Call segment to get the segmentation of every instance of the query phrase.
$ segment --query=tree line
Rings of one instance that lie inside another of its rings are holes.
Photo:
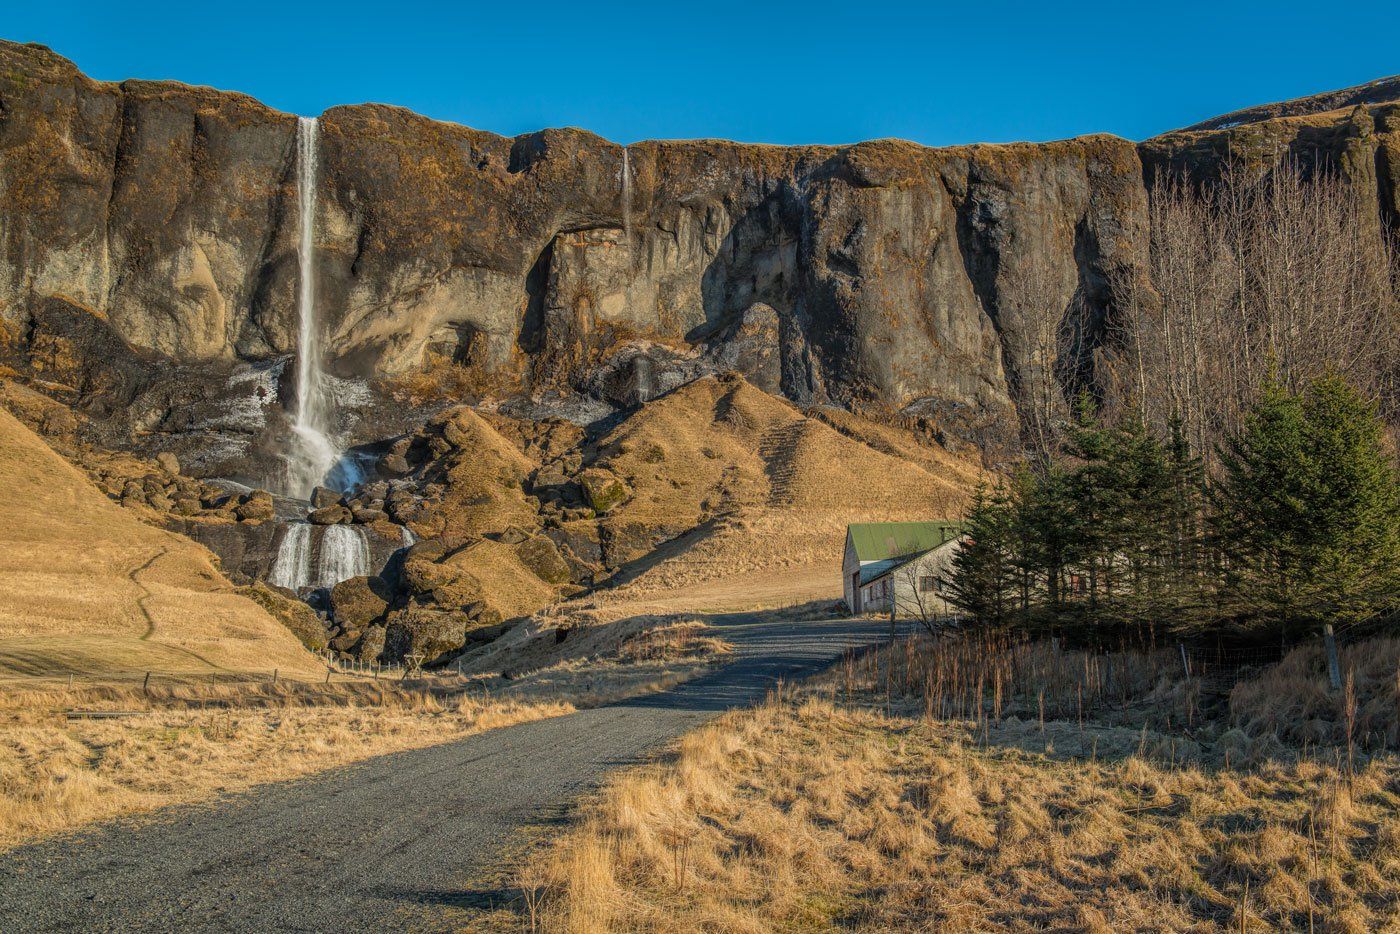
[[[1150,281],[1123,289],[1135,297],[1108,322],[1114,333],[1105,361],[1111,387],[1092,400],[1076,398],[1057,361],[1074,342],[1075,314],[1039,315],[1017,394],[1027,458],[1022,467],[978,495],[968,518],[968,542],[942,586],[951,602],[985,625],[1054,629],[1095,639],[1150,638],[1156,630],[1229,632],[1241,637],[1286,639],[1320,623],[1371,619],[1400,607],[1400,496],[1387,427],[1400,424],[1400,273],[1394,235],[1333,167],[1284,161],[1262,173],[1230,165],[1208,184],[1161,176],[1150,191],[1151,246]],[[1028,306],[1058,307],[1055,282],[1020,282]]]
[[[1160,635],[1215,631],[1252,639],[1291,640],[1327,622],[1361,621],[1400,610],[1400,482],[1377,407],[1337,373],[1324,373],[1295,390],[1274,378],[1266,379],[1257,399],[1215,451],[1219,467],[1209,472],[1192,448],[1184,420],[1172,417],[1164,430],[1154,430],[1138,412],[1106,422],[1085,399],[1066,431],[1058,457],[1029,462],[996,486],[979,492],[967,517],[965,542],[942,586],[947,598],[981,625],[1053,632],[1086,641],[1150,640]]]

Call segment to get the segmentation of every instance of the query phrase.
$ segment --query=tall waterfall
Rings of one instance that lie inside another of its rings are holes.
[[[269,583],[296,591],[308,584],[311,577],[311,526],[306,523],[288,523],[285,528],[273,566],[268,577]]]
[[[620,187],[621,205],[624,233],[624,240],[629,270],[632,262],[631,216],[631,184],[630,157],[628,147],[623,147]]]
[[[322,534],[315,586],[328,587],[352,577],[364,576],[369,573],[370,554],[364,531],[353,526],[343,525],[326,526]]]
[[[296,408],[286,458],[286,491],[291,495],[307,497],[316,485],[322,483],[340,458],[340,451],[329,435],[331,408],[322,366],[319,323],[316,314],[315,254],[316,186],[318,171],[318,124],[316,118],[297,118],[297,183],[300,231],[298,249],[299,276],[297,369],[296,374]]]

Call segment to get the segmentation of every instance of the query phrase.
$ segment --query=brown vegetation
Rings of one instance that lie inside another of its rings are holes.
[[[568,702],[503,700],[368,682],[320,687],[282,683],[162,687],[148,695],[139,689],[109,687],[0,695],[0,849],[40,836],[69,830],[90,822],[205,799],[268,782],[286,780],[377,755],[446,742],[487,730],[573,711]],[[131,711],[134,715],[110,718],[64,716],[71,703],[86,711]]]
[[[1178,180],[1160,180],[1150,193],[1152,225],[1151,277],[1158,295],[1143,299],[1125,324],[1134,350],[1129,378],[1136,399],[1156,421],[1178,414],[1194,450],[1209,459],[1217,442],[1238,428],[1266,375],[1274,374],[1293,390],[1333,367],[1367,395],[1380,400],[1383,414],[1392,425],[1400,416],[1400,320],[1397,314],[1397,265],[1392,243],[1373,211],[1344,180],[1323,171],[1306,178],[1298,166],[1286,162],[1263,174],[1227,169],[1217,187],[1204,193]]]
[[[1173,672],[1169,657],[1140,652],[1093,658],[1037,646],[933,645],[921,641],[841,666],[814,683],[683,737],[674,761],[624,774],[587,808],[571,832],[530,861],[518,878],[525,921],[547,930],[765,931],[843,927],[859,930],[1246,930],[1271,928],[1364,931],[1395,925],[1400,873],[1400,768],[1390,755],[1347,761],[1341,750],[1289,747],[1244,710],[1279,703],[1318,674],[1304,655],[1236,689],[1234,706],[1201,701],[1200,686]],[[1397,705],[1393,645],[1378,653],[1372,644],[1367,656],[1389,655],[1390,682],[1365,703]],[[1089,685],[1101,688],[1092,703],[1082,699]],[[1345,719],[1334,699],[1329,719]]]
[[[131,512],[106,499],[83,475],[7,412],[0,411],[0,548],[0,675],[42,675],[60,671],[85,674],[146,668],[211,672],[280,668],[285,676],[314,676],[321,667],[286,628],[222,577],[210,552],[184,538],[144,524]]]

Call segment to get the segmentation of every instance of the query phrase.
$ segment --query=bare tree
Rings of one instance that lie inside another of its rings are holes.
[[[951,619],[946,602],[938,591],[938,577],[934,568],[924,566],[923,558],[915,559],[896,569],[891,575],[891,597],[892,619],[902,616],[916,620],[929,634],[935,634],[948,625]]]
[[[1152,226],[1151,277],[1156,295],[1143,295],[1126,318],[1123,344],[1132,349],[1135,396],[1149,419],[1159,425],[1179,418],[1195,451],[1210,460],[1217,440],[1237,429],[1264,377],[1269,374],[1295,388],[1331,367],[1378,401],[1392,425],[1400,415],[1400,316],[1396,299],[1396,266],[1393,248],[1369,204],[1334,174],[1322,170],[1307,178],[1294,163],[1285,163],[1260,176],[1229,168],[1217,184],[1205,190],[1176,179],[1159,180],[1149,196]]]

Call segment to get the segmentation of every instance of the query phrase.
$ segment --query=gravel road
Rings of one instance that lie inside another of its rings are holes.
[[[481,884],[522,829],[563,820],[569,804],[611,770],[644,760],[667,741],[725,710],[758,700],[775,681],[809,674],[849,649],[888,639],[888,624],[851,620],[768,622],[759,614],[728,614],[708,619],[736,648],[733,662],[672,691],[489,732],[448,744],[379,757],[305,779],[272,785],[205,805],[171,808],[140,820],[113,822],[88,832],[0,853],[0,931],[268,931],[455,930],[470,925],[475,911],[507,896]]]

